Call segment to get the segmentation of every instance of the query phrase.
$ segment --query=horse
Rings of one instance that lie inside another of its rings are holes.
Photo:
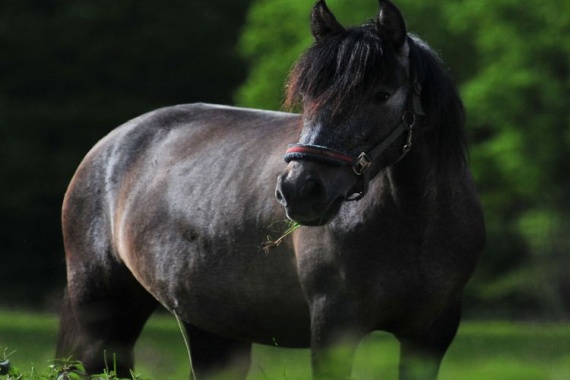
[[[160,304],[180,320],[189,339],[192,375],[200,379],[230,367],[235,379],[247,377],[252,343],[311,349],[312,377],[320,379],[349,379],[355,347],[367,334],[379,330],[393,334],[400,343],[399,379],[436,379],[442,359],[459,328],[463,290],[476,266],[485,242],[484,220],[475,185],[468,166],[463,106],[457,90],[440,57],[420,38],[408,32],[401,11],[389,0],[381,0],[377,17],[359,26],[344,28],[322,0],[317,1],[311,12],[311,30],[314,41],[292,68],[286,88],[285,113],[198,103],[166,107],[144,114],[115,129],[95,145],[80,164],[68,187],[61,210],[67,269],[67,284],[62,308],[57,355],[81,360],[90,374],[105,369],[104,353],[114,353],[118,375],[126,377],[134,366],[133,347],[147,319]],[[275,234],[276,222],[292,220],[299,227],[266,252],[261,244]]]

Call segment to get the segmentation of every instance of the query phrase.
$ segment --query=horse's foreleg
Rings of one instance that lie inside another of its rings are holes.
[[[213,376],[217,378],[232,379],[245,379],[249,371],[251,359],[251,343],[244,342],[229,338],[222,337],[208,332],[188,323],[184,323],[189,339],[190,351],[193,372],[198,380],[207,379]]]
[[[447,350],[455,337],[460,321],[461,308],[459,303],[453,305],[433,323],[429,330],[422,334],[411,336],[397,336],[401,344],[399,380],[435,380],[438,374],[440,365]]]
[[[311,360],[314,379],[324,380],[333,379],[349,379],[351,376],[354,354],[357,346],[364,335],[359,328],[350,306],[336,302],[327,302],[326,297],[318,301],[312,303],[311,310]]]

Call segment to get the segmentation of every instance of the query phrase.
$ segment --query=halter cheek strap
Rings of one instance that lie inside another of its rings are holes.
[[[307,144],[293,144],[288,146],[284,159],[287,163],[294,160],[310,160],[336,166],[350,166],[356,175],[362,177],[362,189],[352,197],[352,196],[345,200],[359,200],[365,195],[368,187],[368,183],[370,179],[368,171],[370,167],[390,145],[394,143],[403,133],[407,132],[406,141],[399,157],[394,163],[400,161],[410,150],[412,146],[413,129],[416,119],[416,115],[421,116],[425,115],[421,105],[420,95],[421,89],[419,85],[415,85],[412,93],[410,105],[411,110],[406,110],[402,115],[400,122],[388,136],[367,152],[362,152],[357,156],[350,155],[324,146]]]

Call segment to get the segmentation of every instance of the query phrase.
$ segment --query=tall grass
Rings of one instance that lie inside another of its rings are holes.
[[[493,322],[465,322],[443,363],[439,380],[570,380],[570,325],[556,324]],[[33,367],[39,370],[47,368],[53,358],[58,318],[52,315],[15,312],[0,312],[0,347],[8,347],[9,351],[16,350],[10,357],[11,362],[20,369]],[[137,373],[142,377],[156,380],[169,379],[187,379],[189,374],[188,360],[182,337],[173,316],[159,314],[154,316],[148,323],[136,347]],[[272,347],[254,346],[254,357],[248,380],[299,380],[310,378],[309,350],[294,350]],[[353,373],[353,379],[370,380],[378,379],[397,380],[398,345],[394,338],[386,334],[374,333],[361,344],[356,354]]]

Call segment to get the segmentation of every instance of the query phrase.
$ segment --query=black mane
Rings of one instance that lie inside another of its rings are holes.
[[[462,170],[466,164],[468,153],[464,128],[465,120],[465,111],[459,93],[441,59],[427,44],[416,36],[409,34],[408,41],[410,49],[410,75],[422,88],[421,99],[423,107],[426,112],[425,119],[422,123],[422,128],[434,130],[430,144],[437,153],[439,168],[446,170]]]

